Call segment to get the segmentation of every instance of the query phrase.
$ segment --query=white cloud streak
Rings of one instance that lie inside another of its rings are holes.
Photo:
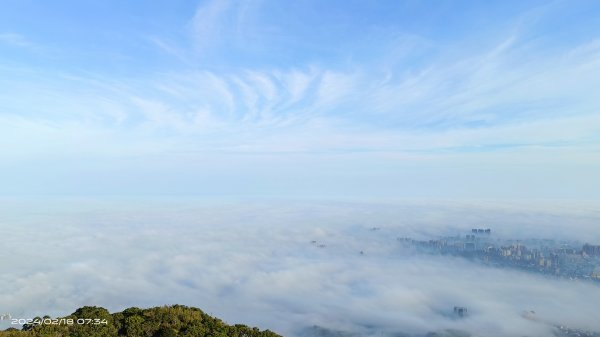
[[[274,133],[279,124],[292,126],[300,138],[310,142],[311,125],[323,125],[331,134],[352,132],[359,142],[363,141],[361,135],[350,130],[364,129],[360,132],[371,138],[381,138],[380,134],[392,134],[386,144],[397,144],[393,135],[410,138],[414,130],[430,144],[439,144],[435,139],[447,136],[454,141],[440,147],[484,146],[491,144],[537,145],[541,142],[556,143],[596,142],[593,124],[584,125],[577,120],[591,122],[599,104],[590,90],[598,85],[596,75],[600,70],[595,42],[561,55],[548,58],[541,64],[516,65],[512,60],[521,57],[518,52],[507,52],[510,46],[505,44],[479,57],[475,56],[448,67],[437,66],[413,76],[381,82],[365,72],[343,72],[317,68],[264,71],[250,70],[221,74],[208,71],[166,75],[149,81],[150,87],[132,83],[122,83],[120,93],[105,90],[112,84],[90,84],[72,80],[68,87],[85,85],[85,102],[95,102],[82,109],[72,103],[64,83],[47,83],[51,86],[36,87],[32,82],[27,82],[28,89],[52,100],[42,106],[26,101],[3,106],[5,113],[22,110],[37,111],[35,119],[52,118],[54,123],[60,123],[57,113],[71,121],[84,121],[89,117],[97,121],[112,120],[112,126],[104,124],[96,127],[118,127],[128,122],[130,126],[142,125],[186,133],[205,130],[201,125],[192,123],[189,117],[199,110],[235,130],[240,126],[246,130],[271,128]],[[402,147],[410,151],[415,147],[410,139]],[[565,122],[573,127],[562,128],[557,132],[556,125]],[[139,105],[141,101],[154,102],[153,108]],[[384,145],[371,145],[371,150],[386,150]],[[479,141],[464,135],[478,135]],[[7,102],[13,93],[6,92]],[[528,124],[537,131],[527,130]],[[251,133],[251,138],[256,139],[257,133]],[[317,141],[327,143],[328,139],[324,138]],[[160,90],[157,96],[152,87]]]
[[[224,15],[231,6],[230,1],[228,0],[211,0],[198,7],[191,23],[193,37],[195,46],[199,53],[207,52],[204,49],[210,48],[218,39],[222,39],[225,32],[222,28],[226,26]]]
[[[0,43],[5,44],[16,47],[28,49],[32,49],[36,46],[24,36],[20,34],[5,32],[0,33]]]

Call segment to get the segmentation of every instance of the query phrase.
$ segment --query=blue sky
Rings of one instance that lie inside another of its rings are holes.
[[[166,1],[8,1],[2,2],[0,13],[0,194],[166,195],[413,198],[549,198],[594,199],[600,198],[600,98],[600,3],[593,1],[495,1]]]

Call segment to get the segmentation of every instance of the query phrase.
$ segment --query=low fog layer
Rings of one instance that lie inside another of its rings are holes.
[[[98,305],[114,311],[133,306],[145,307],[176,303],[198,307],[231,323],[241,323],[270,329],[287,336],[299,336],[307,327],[316,326],[334,330],[363,333],[419,333],[449,329],[459,329],[486,336],[540,336],[549,334],[549,322],[600,332],[600,322],[597,318],[600,287],[590,283],[552,279],[513,270],[488,268],[457,258],[405,254],[395,238],[407,236],[422,238],[440,235],[465,234],[473,227],[490,227],[495,235],[508,238],[560,238],[600,244],[600,214],[594,204],[419,203],[415,202],[375,203],[337,202],[230,202],[210,203],[200,200],[63,200],[54,201],[2,200],[0,204],[0,228],[2,232],[0,314],[9,313],[16,319],[48,314],[55,316],[67,315],[83,305]],[[469,308],[468,318],[456,319],[451,313],[455,305]],[[540,321],[526,320],[521,315],[524,310],[534,310]]]

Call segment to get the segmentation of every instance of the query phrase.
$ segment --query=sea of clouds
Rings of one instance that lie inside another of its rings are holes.
[[[513,270],[486,267],[458,258],[410,254],[399,246],[396,237],[433,238],[444,235],[466,234],[473,227],[491,227],[495,236],[507,238],[555,238],[600,244],[600,208],[594,203],[419,202],[415,201],[377,202],[335,201],[210,201],[199,199],[142,199],[0,199],[0,230],[2,234],[0,254],[0,314],[9,313],[16,318],[29,318],[39,315],[64,316],[85,305],[103,306],[113,312],[132,306],[143,307],[178,304],[198,307],[231,323],[241,323],[275,331],[289,337],[310,334],[314,326],[362,335],[412,333],[458,329],[485,336],[544,336],[550,334],[550,323],[600,331],[598,316],[600,286],[580,281],[558,280]],[[463,319],[453,318],[452,311],[456,305],[467,307],[470,315]],[[523,310],[535,310],[538,321],[528,320],[522,317]]]

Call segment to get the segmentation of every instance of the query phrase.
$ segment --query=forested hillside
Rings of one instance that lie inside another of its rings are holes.
[[[0,332],[0,337],[27,337],[31,336],[80,337],[114,337],[118,336],[139,337],[199,336],[222,337],[228,336],[243,337],[282,337],[277,334],[268,330],[263,331],[240,324],[229,325],[217,318],[211,316],[196,308],[177,305],[146,309],[130,308],[123,311],[111,314],[106,309],[99,307],[84,307],[77,310],[71,315],[59,318],[37,317],[32,321],[35,323],[16,326]]]

